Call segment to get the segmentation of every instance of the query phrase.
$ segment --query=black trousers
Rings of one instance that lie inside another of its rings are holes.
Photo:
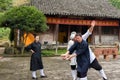
[[[96,58],[90,65],[90,68],[92,68],[99,71],[100,69],[101,71],[102,67],[97,60]]]
[[[71,65],[71,70],[76,70],[76,65]]]
[[[77,77],[79,78],[83,78],[87,76],[87,72],[83,73],[77,71]]]
[[[90,68],[92,68],[99,71],[100,69],[101,71],[102,67],[97,60],[96,58],[90,65]],[[77,77],[79,78],[83,78],[87,76],[87,72],[82,73],[77,71]]]

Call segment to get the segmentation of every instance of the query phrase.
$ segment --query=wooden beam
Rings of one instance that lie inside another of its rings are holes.
[[[55,36],[55,40],[58,41],[58,36],[59,28],[59,24],[56,24]]]
[[[103,28],[99,26],[98,31],[99,29],[99,41],[101,44],[101,37],[102,33],[101,28]]]
[[[89,26],[90,25],[92,20],[82,20],[78,19],[64,18],[59,18],[51,17],[47,17],[47,23],[52,24],[61,24],[74,25],[85,25]],[[96,26],[102,26],[100,27],[105,26],[119,26],[119,21],[117,20],[95,20],[96,22]]]
[[[68,26],[68,42],[70,39],[70,33],[71,35],[70,30],[71,26]]]
[[[56,44],[56,56],[58,52],[58,36],[59,28],[59,24],[56,24],[55,36]]]

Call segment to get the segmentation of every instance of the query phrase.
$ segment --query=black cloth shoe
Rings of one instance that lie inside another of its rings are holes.
[[[47,76],[39,76],[42,78],[47,78]]]
[[[108,80],[104,78],[103,78],[103,80]]]
[[[38,78],[32,77],[33,80],[38,80]]]

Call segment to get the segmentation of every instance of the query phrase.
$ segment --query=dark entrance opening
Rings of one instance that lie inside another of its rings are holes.
[[[68,41],[68,26],[66,25],[59,25],[59,31],[58,36],[58,40],[60,44],[67,43]]]
[[[58,40],[60,44],[67,43],[68,43],[69,37],[71,32],[76,31],[74,32],[81,33],[82,35],[86,33],[89,27],[88,26],[84,26],[72,25],[68,26],[70,25],[59,25],[59,29]],[[87,40],[90,44],[91,42],[91,35]]]

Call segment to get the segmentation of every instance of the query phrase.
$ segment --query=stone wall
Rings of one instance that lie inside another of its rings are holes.
[[[44,44],[47,42],[47,44],[52,44],[54,40],[53,39],[53,33],[42,33],[44,34],[40,34],[40,41],[43,45]]]
[[[118,42],[118,36],[116,35],[102,35],[101,38],[101,44],[110,45],[112,45],[116,43],[114,42]],[[99,36],[97,35],[95,35],[95,44],[100,44],[99,40]]]

